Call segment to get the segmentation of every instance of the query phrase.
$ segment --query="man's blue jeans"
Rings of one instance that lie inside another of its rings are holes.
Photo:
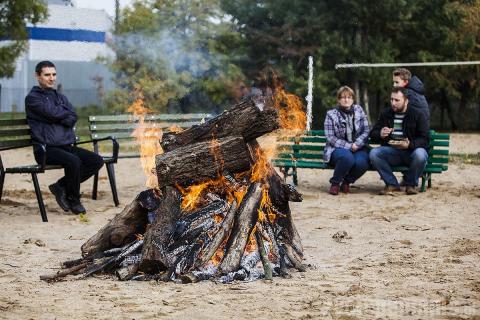
[[[331,184],[337,185],[343,182],[351,184],[355,182],[359,178],[367,171],[369,167],[368,151],[365,147],[353,153],[351,150],[340,148],[336,148],[332,154],[329,164],[335,167],[334,171],[333,176],[330,180]]]
[[[417,148],[413,150],[408,149],[406,150],[397,149],[390,146],[381,146],[370,151],[370,160],[372,165],[379,173],[386,185],[395,186],[399,186],[398,180],[397,180],[392,171],[392,166],[407,166],[410,168],[404,174],[404,182],[406,186],[417,186],[419,177],[421,176],[428,160],[428,152],[423,148]]]

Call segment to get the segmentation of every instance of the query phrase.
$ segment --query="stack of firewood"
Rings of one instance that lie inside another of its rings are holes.
[[[82,245],[82,258],[62,263],[65,268],[54,275],[41,277],[45,280],[56,279],[71,273],[77,273],[87,276],[103,272],[115,273],[120,280],[147,279],[180,280],[184,282],[194,282],[206,279],[218,279],[225,282],[240,279],[270,278],[276,275],[286,276],[290,267],[302,271],[303,248],[289,208],[289,201],[301,201],[302,197],[293,186],[284,183],[271,164],[265,158],[256,138],[279,128],[278,113],[268,99],[243,101],[214,118],[181,132],[171,132],[163,135],[161,142],[164,153],[156,156],[156,173],[158,180],[158,189],[149,189],[141,193],[106,225]]]

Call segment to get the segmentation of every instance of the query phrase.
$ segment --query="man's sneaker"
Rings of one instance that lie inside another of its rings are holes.
[[[340,191],[344,193],[350,193],[350,184],[348,183],[344,183],[346,182],[342,183],[340,187]]]
[[[406,194],[409,195],[414,195],[418,193],[417,189],[413,186],[406,186]]]
[[[329,193],[332,195],[338,195],[339,193],[340,186],[338,185],[336,185],[332,184],[330,188]]]
[[[67,199],[65,188],[61,186],[58,182],[53,184],[49,185],[49,189],[55,197],[58,204],[64,211],[68,211],[71,209],[69,201]]]
[[[387,185],[379,193],[379,195],[393,195],[394,192],[398,192],[402,190],[401,189],[399,186]]]

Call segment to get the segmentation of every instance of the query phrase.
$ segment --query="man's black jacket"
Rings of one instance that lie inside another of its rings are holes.
[[[49,146],[58,146],[71,144],[75,142],[74,126],[77,121],[77,116],[72,105],[65,96],[59,93],[54,89],[44,89],[35,85],[25,99],[25,105],[27,120],[30,126],[32,139],[36,143],[43,144]]]
[[[429,135],[429,124],[425,114],[416,108],[408,107],[403,122],[403,132],[410,142],[409,149],[413,149],[421,147],[427,149],[428,149],[430,140]],[[381,139],[380,132],[383,127],[393,128],[394,122],[394,112],[390,106],[381,112],[377,121],[370,133],[370,136],[374,142],[378,142],[384,145],[388,145],[388,141],[392,138],[389,136],[384,139]]]

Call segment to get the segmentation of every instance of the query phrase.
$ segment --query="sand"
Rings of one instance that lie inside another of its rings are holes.
[[[49,283],[39,280],[40,275],[54,273],[62,261],[79,257],[82,244],[144,189],[144,178],[138,159],[124,159],[116,166],[117,180],[121,205],[114,208],[105,171],[101,171],[99,200],[90,200],[91,181],[82,184],[83,202],[88,211],[86,222],[61,210],[46,187],[60,176],[61,170],[39,175],[49,219],[49,223],[42,223],[29,175],[7,175],[0,210],[0,318],[5,319],[296,319],[472,319],[480,317],[480,166],[457,163],[449,165],[449,171],[433,177],[433,188],[418,195],[379,196],[375,194],[383,187],[376,172],[369,172],[361,178],[348,195],[330,196],[327,192],[331,171],[303,170],[299,172],[299,189],[304,195],[304,202],[291,204],[294,218],[305,248],[305,263],[309,266],[306,272],[292,272],[290,279],[274,278],[273,282],[258,281],[246,283],[219,284],[210,281],[189,285],[151,282],[120,282],[109,276],[92,277],[86,280],[71,280]],[[480,134],[452,135],[452,153],[480,153]],[[33,159],[28,149],[2,153],[4,164],[32,163]],[[338,233],[347,235],[341,238],[332,237]]]

